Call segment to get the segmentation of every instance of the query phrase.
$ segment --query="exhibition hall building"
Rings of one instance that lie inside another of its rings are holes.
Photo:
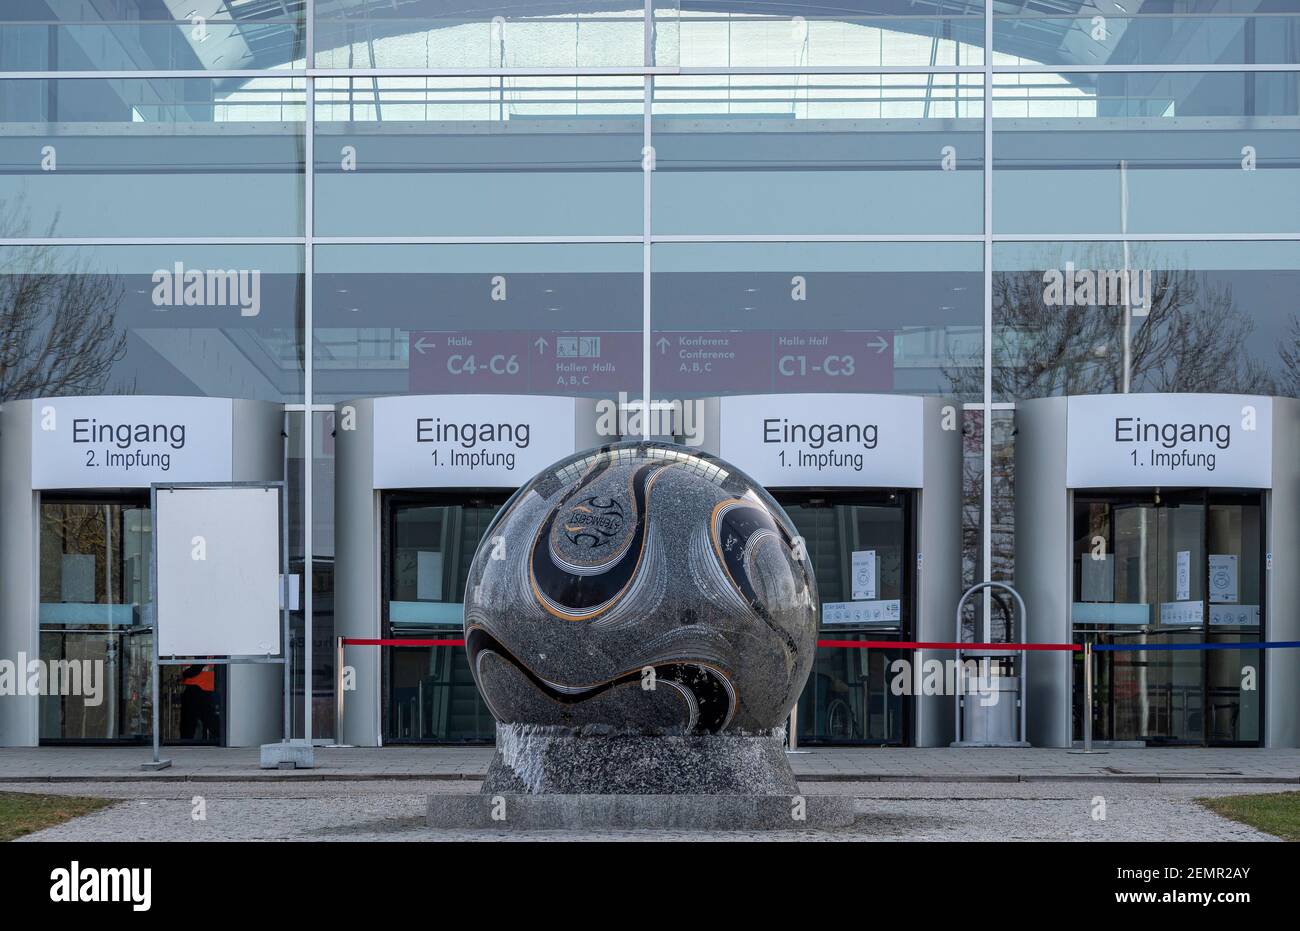
[[[566,456],[628,439],[677,443],[742,472],[786,510],[815,577],[820,627],[812,671],[790,718],[790,743],[802,746],[942,746],[968,738],[946,668],[968,642],[982,683],[1015,682],[1006,711],[1014,740],[1044,747],[1300,746],[1300,270],[1300,0],[274,0],[5,0],[0,6],[0,746],[148,744],[157,722],[164,745],[258,746],[284,735],[355,746],[492,744],[495,723],[474,682],[463,639],[471,560],[511,493]],[[171,488],[267,487],[279,495],[280,539],[247,541],[276,566],[283,630],[235,655],[174,647],[154,601],[185,569],[159,550],[158,495]]]

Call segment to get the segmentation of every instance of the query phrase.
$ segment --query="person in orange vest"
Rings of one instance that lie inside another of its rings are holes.
[[[215,686],[215,669],[214,665],[194,664],[183,668],[181,678],[183,689],[181,700],[181,739],[219,740],[219,722]]]

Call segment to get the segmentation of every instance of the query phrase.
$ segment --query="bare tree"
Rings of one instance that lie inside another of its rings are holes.
[[[1279,392],[1292,397],[1300,397],[1300,319],[1293,312],[1289,318],[1288,336],[1279,345],[1278,352],[1282,367],[1278,387]]]
[[[69,263],[58,258],[73,246],[11,246],[0,252],[0,401],[24,398],[105,393],[114,365],[126,355],[126,333],[116,327],[116,315],[125,289],[114,276],[95,271],[83,257]],[[15,204],[0,203],[0,236],[12,238],[30,237],[26,211],[21,201]],[[41,238],[53,236],[58,221],[56,216]]]
[[[1268,367],[1250,355],[1246,343],[1256,328],[1253,320],[1235,307],[1230,287],[1217,287],[1192,270],[1153,270],[1147,315],[1130,317],[1128,342],[1130,391],[1272,393],[1277,389]],[[1125,311],[1116,307],[1058,307],[1046,305],[1041,271],[1001,272],[994,276],[993,315],[998,362],[992,374],[994,398],[1016,400],[1063,394],[1121,393],[1124,389]],[[971,390],[970,380],[980,373],[953,364],[948,373],[955,390]],[[1071,256],[1079,268],[1106,268],[1109,264],[1099,247],[1093,255]],[[1147,268],[1140,246],[1135,246],[1131,268]]]
[[[1246,343],[1256,328],[1253,320],[1235,307],[1230,287],[1216,287],[1193,271],[1153,270],[1147,316],[1131,318],[1128,337],[1130,390],[1158,392],[1220,392],[1274,394],[1289,374],[1292,394],[1300,384],[1300,321],[1293,320],[1292,342],[1279,350],[1282,362],[1276,381],[1265,364],[1250,355]],[[997,273],[994,277],[993,311],[996,364],[991,376],[994,400],[1021,400],[1052,395],[1121,393],[1124,389],[1125,311],[1117,307],[1056,307],[1045,304],[1042,270]],[[968,412],[963,472],[965,577],[971,582],[980,573],[975,561],[982,547],[983,442],[992,442],[992,572],[994,579],[1010,579],[1014,573],[1014,465],[1009,418],[996,419],[988,431],[979,412]],[[983,396],[983,371],[954,356],[944,370],[955,396]],[[1099,246],[1090,254],[1069,256],[1079,268],[1106,269],[1111,262]],[[1150,268],[1141,246],[1134,246],[1130,268]],[[1063,268],[1066,257],[1057,255],[1055,262],[1045,258],[1045,267]],[[965,623],[973,626],[976,611],[969,611]],[[995,634],[1005,634],[997,624],[1000,615],[995,614]]]

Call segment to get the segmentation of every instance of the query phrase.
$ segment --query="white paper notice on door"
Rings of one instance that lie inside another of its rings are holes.
[[[1190,600],[1190,551],[1178,551],[1176,562],[1176,589],[1175,600],[1180,602]]]
[[[1233,554],[1210,554],[1209,559],[1209,600],[1213,603],[1237,603],[1239,599],[1238,574],[1238,556]]]
[[[877,598],[877,561],[875,549],[865,551],[853,551],[852,556],[852,591],[851,596],[854,601],[873,600]]]

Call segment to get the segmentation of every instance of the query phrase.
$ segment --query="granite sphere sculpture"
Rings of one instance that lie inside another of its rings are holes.
[[[500,723],[661,735],[766,734],[784,723],[810,672],[816,644],[818,602],[814,577],[789,517],[764,489],[739,470],[716,457],[667,443],[629,442],[599,448],[560,461],[520,488],[494,519],[475,554],[466,585],[465,637],[471,671],[489,708]]]

